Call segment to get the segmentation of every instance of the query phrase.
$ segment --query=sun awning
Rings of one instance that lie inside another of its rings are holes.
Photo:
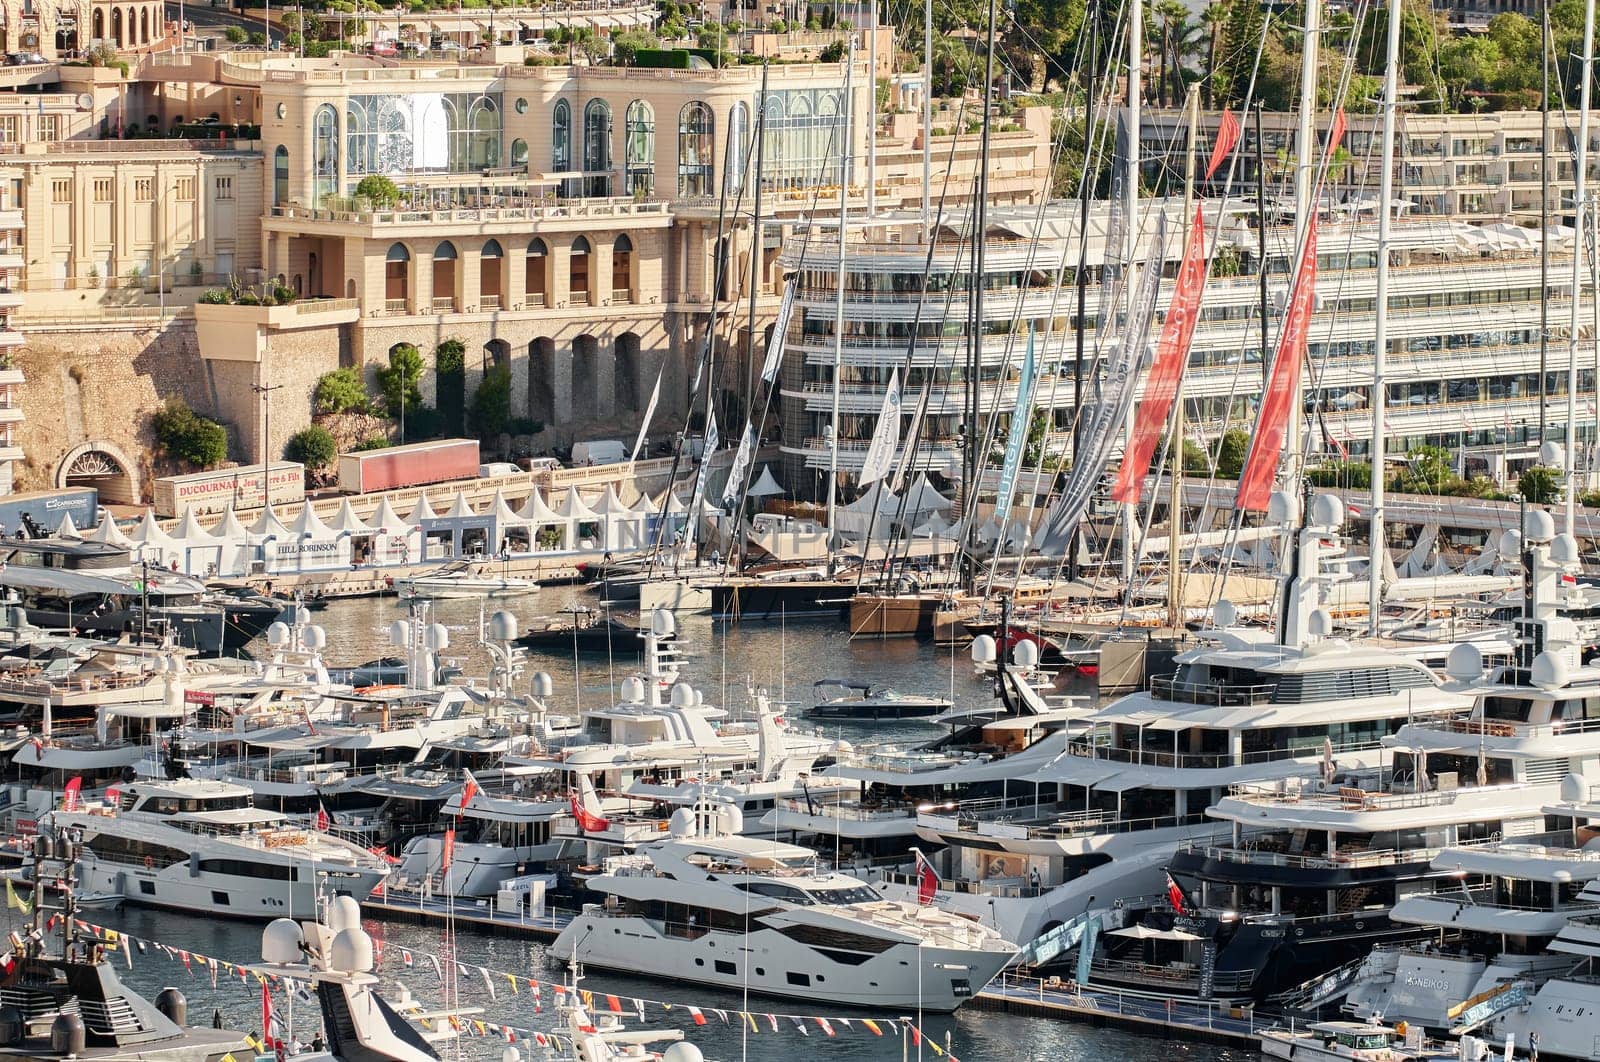
[[[1196,941],[1204,939],[1196,934],[1176,929],[1156,929],[1140,924],[1109,931],[1111,935],[1147,940]]]
[[[170,817],[174,820],[216,825],[254,825],[276,823],[286,820],[288,816],[281,813],[249,807],[206,811],[176,813]]]

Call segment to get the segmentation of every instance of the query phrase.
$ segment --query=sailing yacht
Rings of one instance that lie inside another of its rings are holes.
[[[604,903],[588,904],[551,945],[552,956],[603,968],[737,990],[880,1009],[954,1011],[1002,970],[1017,951],[992,929],[936,907],[888,900],[860,878],[817,868],[815,851],[775,841],[742,836],[736,809],[704,805],[674,812],[668,837],[644,844],[633,853],[609,858],[586,886],[604,896]]]
[[[284,814],[252,808],[250,789],[216,780],[136,781],[111,792],[114,804],[51,812],[42,826],[81,843],[78,865],[81,882],[91,892],[121,896],[129,902],[200,913],[250,918],[313,917],[319,894],[327,891],[365,897],[388,873],[388,864],[356,845],[307,827]]]
[[[1473,703],[1468,695],[1448,689],[1420,662],[1388,650],[1333,638],[1327,591],[1344,578],[1343,505],[1331,496],[1318,496],[1298,532],[1296,574],[1289,582],[1279,635],[1231,626],[1232,608],[1219,604],[1211,643],[1179,655],[1176,674],[1151,681],[1150,690],[1122,697],[1071,729],[1055,756],[1008,781],[1031,798],[918,811],[915,830],[923,840],[948,846],[938,857],[946,883],[938,902],[997,926],[1007,938],[1023,943],[1119,900],[1163,894],[1166,864],[1181,845],[1219,832],[1206,810],[1238,786],[1314,778],[1334,766],[1351,770],[1377,766],[1384,740],[1418,717],[1462,715]],[[1282,494],[1274,496],[1272,522],[1290,525],[1294,505]]]

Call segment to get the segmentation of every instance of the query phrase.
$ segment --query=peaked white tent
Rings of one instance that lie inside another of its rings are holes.
[[[216,574],[226,576],[241,576],[248,573],[252,562],[256,557],[256,551],[251,541],[251,534],[240,521],[231,505],[224,510],[221,518],[208,532],[215,545],[216,561]],[[191,574],[202,574],[192,569]]]
[[[764,465],[760,476],[747,493],[752,497],[764,497],[782,495],[786,492],[775,478],[770,465]]]
[[[326,525],[333,530],[353,535],[370,534],[373,529],[356,515],[348,497],[342,501],[339,511],[331,522]]]
[[[378,565],[402,565],[411,563],[422,555],[421,545],[423,536],[421,529],[398,514],[386,495],[381,499],[377,509],[365,522],[373,533],[367,563]]]
[[[571,550],[573,546],[573,522],[549,506],[540,491],[536,487],[518,512],[519,517],[524,521],[529,530],[530,550],[536,552],[558,552]]]
[[[56,537],[63,538],[82,538],[72,519],[70,513],[64,513],[61,521],[55,533]]]
[[[130,537],[137,558],[153,565],[168,567],[175,562],[181,567],[183,560],[183,550],[179,542],[160,527],[151,509],[146,509],[143,519]]]
[[[131,540],[117,525],[108,511],[103,516],[98,526],[87,536],[88,540],[128,548],[133,545]]]
[[[210,532],[213,537],[232,541],[243,542],[247,537],[249,532],[239,520],[235,511],[231,505],[224,510],[222,518],[211,528]]]
[[[465,519],[477,515],[472,508],[463,491],[457,490],[451,507],[444,516],[450,519]]]
[[[836,525],[835,530],[838,534],[861,538],[866,536],[870,527],[874,540],[890,537],[892,522],[899,508],[899,496],[886,489],[879,491],[874,485],[854,502],[837,510],[835,514]],[[872,518],[876,502],[876,519]]]
[[[405,518],[405,522],[410,525],[420,527],[427,521],[437,520],[437,516],[428,501],[426,493],[418,494],[417,502],[410,515]]]
[[[602,521],[602,540],[605,549],[613,551],[634,551],[645,547],[648,518],[624,503],[618,494],[614,485],[608,485],[604,493],[593,507],[593,511]]]
[[[262,512],[255,522],[250,526],[248,531],[249,535],[260,540],[268,538],[281,538],[289,534],[288,528],[281,522],[273,509],[268,505]]]

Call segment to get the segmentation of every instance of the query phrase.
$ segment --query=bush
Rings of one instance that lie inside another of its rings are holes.
[[[322,425],[313,424],[294,434],[285,445],[284,455],[287,460],[303,463],[308,470],[323,469],[332,463],[337,455],[337,445],[331,433]]]
[[[400,199],[400,190],[392,179],[380,174],[372,174],[363,178],[356,187],[355,192],[356,197],[368,199],[375,207],[384,208],[394,205]]]
[[[419,384],[423,364],[421,356],[414,344],[397,344],[390,352],[389,365],[377,369],[377,379],[389,415],[398,417],[403,410],[408,418],[423,404]]]
[[[368,410],[368,397],[361,371],[352,366],[331,371],[319,378],[314,391],[314,401],[317,412],[327,414],[362,413]]]
[[[220,424],[195,414],[181,398],[174,398],[152,416],[152,427],[158,443],[169,456],[202,469],[214,467],[227,459],[227,433]]]
[[[1345,460],[1307,469],[1306,474],[1307,481],[1314,486],[1357,490],[1370,488],[1372,484],[1372,470],[1371,463]]]
[[[382,436],[371,436],[360,441],[352,447],[352,452],[362,452],[385,448],[390,445],[389,440]]]
[[[469,413],[469,417],[473,430],[483,439],[493,438],[507,431],[511,423],[510,406],[510,372],[508,366],[501,365],[488,370],[473,397]]]
[[[197,301],[202,304],[215,305],[223,305],[230,304],[233,300],[231,293],[226,289],[209,289],[201,294]]]
[[[229,25],[225,31],[225,37],[231,44],[243,44],[247,39],[247,33],[242,27],[235,25]]]
[[[1561,470],[1543,466],[1534,466],[1526,470],[1518,480],[1518,489],[1523,498],[1530,504],[1539,505],[1553,504],[1561,499],[1563,495]]]
[[[845,54],[845,44],[841,41],[836,41],[822,49],[818,57],[818,62],[829,64],[842,62]]]
[[[436,398],[441,429],[448,434],[461,433],[466,404],[465,383],[465,345],[460,339],[452,337],[444,340],[435,348],[434,354],[436,369]]]
[[[1250,439],[1249,435],[1244,429],[1230,429],[1215,443],[1216,465],[1215,477],[1225,479],[1238,479],[1249,451]]]

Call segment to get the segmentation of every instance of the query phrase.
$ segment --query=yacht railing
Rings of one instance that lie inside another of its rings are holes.
[[[1323,791],[1287,788],[1282,792],[1259,785],[1243,784],[1229,787],[1229,796],[1246,803],[1264,806],[1319,806],[1346,811],[1388,811],[1452,805],[1463,794],[1485,790],[1470,786],[1447,789],[1432,789],[1420,792],[1386,792],[1347,787]],[[1525,783],[1492,787],[1496,794],[1528,788]]]
[[[1179,961],[1166,964],[1160,964],[1111,959],[1095,959],[1091,965],[1091,979],[1098,978],[1175,988],[1198,985],[1201,979],[1201,972],[1197,964]],[[1212,974],[1212,987],[1214,992],[1226,995],[1238,994],[1248,990],[1255,979],[1255,971],[1217,971]]]
[[[1054,815],[1046,822],[1009,822],[1002,819],[970,819],[962,815],[942,816],[919,814],[918,823],[933,828],[986,836],[1051,840],[1096,835],[1115,834],[1190,825],[1201,825],[1210,821],[1203,813],[1125,818],[1112,811],[1097,809],[1087,809]]]
[[[1067,743],[1068,755],[1112,762],[1168,768],[1214,769],[1299,759],[1310,759],[1320,755],[1321,747],[1278,748],[1257,750],[1235,754],[1227,752],[1201,753],[1176,753],[1147,748],[1115,746],[1109,743],[1078,739]],[[1379,741],[1344,742],[1332,748],[1335,755],[1375,751],[1384,748]]]
[[[1164,676],[1150,679],[1150,692],[1153,698],[1179,702],[1222,707],[1246,706],[1270,703],[1277,684],[1236,684],[1205,682],[1179,682],[1176,676]]]
[[[1430,862],[1443,848],[1357,850],[1327,854],[1306,854],[1277,851],[1266,848],[1188,844],[1180,847],[1184,851],[1198,853],[1208,859],[1223,862],[1263,866],[1276,866],[1306,869],[1344,869]]]
[[[1461,719],[1428,720],[1408,723],[1410,729],[1484,737],[1524,739],[1538,737],[1600,732],[1600,718],[1584,718],[1537,724],[1505,720]]]
[[[776,801],[776,807],[783,810],[817,818],[864,822],[875,821],[889,821],[913,817],[918,814],[917,807],[909,803],[871,807],[863,805],[817,799],[809,803],[805,799],[793,798],[783,798]]]

